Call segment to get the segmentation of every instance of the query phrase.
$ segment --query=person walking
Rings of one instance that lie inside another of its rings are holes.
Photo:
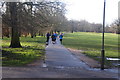
[[[49,32],[46,34],[47,40],[46,41],[46,45],[48,45],[50,36],[51,36]]]
[[[56,42],[56,38],[55,34],[52,34],[51,39],[52,37],[52,43],[55,44],[56,43],[55,40]]]
[[[59,38],[62,45],[63,34],[62,32],[59,36]]]

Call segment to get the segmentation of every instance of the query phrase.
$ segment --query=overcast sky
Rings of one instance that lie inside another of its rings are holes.
[[[103,19],[103,6],[104,0],[63,0],[67,5],[66,4],[67,13],[66,11],[66,16],[70,21],[70,19],[79,20],[86,20],[92,23],[94,22],[95,23],[102,23]],[[106,24],[111,24],[114,20],[118,18],[118,3],[120,0],[106,0]]]
[[[104,0],[60,0],[58,1],[62,1],[66,3],[66,10],[67,8],[66,17],[70,20],[72,19],[77,20],[86,20],[92,23],[94,22],[95,23],[102,23],[103,19],[103,6]],[[120,0],[106,0],[106,24],[111,24],[114,20],[118,18],[118,3]],[[40,1],[42,0],[37,0]],[[16,0],[12,0],[14,1]]]

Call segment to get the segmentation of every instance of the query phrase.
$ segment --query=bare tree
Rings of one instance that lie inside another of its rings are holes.
[[[58,15],[63,15],[64,11],[62,10],[63,8],[61,7],[63,7],[61,2],[56,2],[44,1],[42,2],[35,2],[37,3],[31,2],[23,2],[25,3],[19,2],[10,2],[6,3],[7,7],[6,8],[6,12],[7,13],[3,14],[3,23],[7,24],[8,25],[12,28],[12,32],[11,41],[10,47],[14,48],[21,47],[20,43],[19,34],[21,33],[21,29],[23,31],[28,31],[26,32],[31,33],[31,37],[35,36],[37,32],[44,29],[40,29],[43,28],[45,28],[46,31],[46,27],[50,27],[52,29],[51,27],[54,27],[58,25],[58,22],[62,21],[61,20],[60,18],[56,19],[56,17],[60,16]]]
[[[120,34],[120,19],[115,20],[112,24],[111,23],[109,30],[110,28],[110,32],[118,34]]]

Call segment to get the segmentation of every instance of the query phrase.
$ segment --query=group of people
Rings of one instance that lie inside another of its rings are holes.
[[[57,33],[53,33],[52,36],[49,32],[46,34],[47,40],[46,41],[46,45],[48,45],[50,37],[50,35],[52,39],[52,43],[55,44],[56,42],[56,40],[58,37],[62,45],[63,34],[62,32],[59,36]]]

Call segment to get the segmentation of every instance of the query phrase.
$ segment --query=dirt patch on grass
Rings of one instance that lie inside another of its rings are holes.
[[[100,68],[100,63],[97,61],[89,57],[82,53],[82,50],[77,50],[69,48],[68,49],[69,51],[78,58],[82,61],[84,62],[89,66],[93,68]]]

